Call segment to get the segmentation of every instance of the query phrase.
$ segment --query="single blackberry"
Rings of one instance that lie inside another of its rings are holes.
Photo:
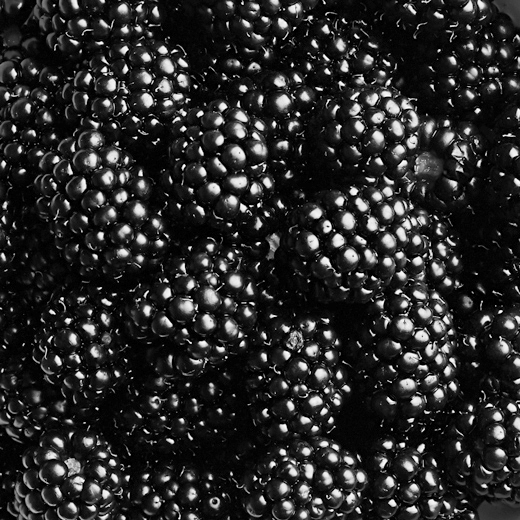
[[[101,434],[88,430],[62,428],[43,432],[37,443],[26,450],[22,458],[23,470],[18,477],[15,487],[15,498],[14,507],[20,520],[31,520],[38,516],[42,518],[60,518],[104,519],[115,518],[122,497],[123,471],[121,463]]]
[[[267,203],[275,190],[275,182],[267,166],[268,150],[265,134],[267,130],[265,123],[242,109],[233,107],[230,103],[220,99],[199,108],[191,108],[184,117],[179,117],[170,127],[171,139],[169,144],[170,166],[162,174],[162,185],[169,196],[168,208],[171,218],[181,226],[196,228],[205,225],[226,234],[239,233],[243,239],[263,237],[271,233],[275,218]]]
[[[140,38],[153,37],[160,29],[164,17],[159,2],[155,0],[118,0],[114,1],[98,0],[89,3],[81,2],[50,0],[37,0],[32,15],[39,25],[40,32],[45,36],[48,47],[60,55],[76,63],[98,51],[104,49],[108,42],[121,39],[127,41],[136,40]]]
[[[230,515],[233,505],[234,485],[223,473],[207,467],[199,461],[191,460],[156,461],[151,460],[143,466],[134,470],[130,478],[129,489],[131,516],[132,520],[165,520],[171,518],[195,519],[210,518],[218,520],[226,520],[237,517]]]
[[[312,16],[301,23],[284,44],[281,50],[284,54],[284,62],[293,70],[303,75],[309,85],[316,89],[320,94],[333,95],[354,86],[375,85],[386,87],[393,82],[397,64],[385,42],[384,36],[375,24],[361,19],[353,20],[351,14],[343,16],[327,11],[323,16]]]
[[[519,61],[519,39],[511,18],[506,13],[499,13],[493,19],[491,23],[479,31],[458,36],[440,46],[429,46],[427,42],[416,44],[417,51],[407,64],[408,69],[403,72],[402,91],[417,99],[418,110],[442,117],[453,117],[460,121],[470,120],[478,123],[485,122],[489,124],[507,100],[517,95],[520,89],[518,78]]]
[[[248,374],[246,384],[253,421],[269,438],[279,441],[298,436],[313,436],[326,434],[334,428],[336,419],[351,391],[347,366],[341,362],[338,337],[331,325],[329,317],[323,313],[308,311],[281,312],[275,309],[260,322],[258,335],[249,355],[247,365]]]
[[[392,181],[398,180],[408,173],[412,166],[412,162],[419,145],[419,117],[412,101],[394,88],[375,85],[368,85],[346,90],[335,97],[325,97],[317,106],[308,127],[308,145],[312,163],[321,171],[327,172],[326,182],[341,188],[353,181],[358,181],[364,184],[376,184],[379,179],[383,177]]]
[[[291,33],[304,19],[307,14],[318,5],[319,0],[284,0],[273,2],[262,0],[253,2],[242,0],[181,0],[181,5],[187,16],[197,21],[198,26],[202,28],[207,34],[210,42],[223,40],[236,43],[237,46],[243,47],[260,54],[264,47],[274,47],[288,37]]]
[[[79,65],[73,79],[63,88],[63,96],[69,104],[66,111],[67,120],[76,122],[81,128],[98,130],[105,135],[107,142],[129,148],[137,154],[144,145],[148,146],[147,152],[157,145],[160,139],[166,137],[167,130],[174,117],[188,102],[192,89],[192,83],[189,61],[183,48],[169,40],[151,39],[141,39],[134,43],[118,41],[96,53]]]
[[[163,271],[150,280],[141,279],[136,289],[128,294],[125,307],[125,324],[128,336],[134,340],[151,343],[163,342],[175,358],[174,362],[179,372],[187,376],[197,376],[210,366],[222,363],[230,356],[247,350],[248,336],[257,321],[256,307],[257,291],[255,282],[246,269],[244,256],[241,250],[208,236],[184,243],[180,253],[173,255],[164,266]]]
[[[424,281],[430,286],[446,298],[463,285],[462,274],[466,257],[466,244],[461,234],[448,217],[443,217],[434,212],[415,207],[413,213],[421,225],[421,233],[429,239],[430,247],[430,256],[426,263],[426,271]]]
[[[35,179],[35,187],[40,196],[37,205],[40,216],[49,222],[55,238],[56,247],[61,250],[65,260],[74,266],[84,278],[93,278],[117,279],[155,269],[162,260],[170,241],[166,223],[161,214],[162,203],[155,190],[152,180],[125,150],[113,145],[106,144],[104,136],[98,131],[85,131],[74,137],[62,139],[57,153],[47,152],[40,162],[41,174]]]
[[[446,520],[451,517],[442,514],[446,512],[444,499],[447,494],[447,481],[437,456],[431,451],[430,444],[418,441],[401,441],[390,435],[386,435],[377,440],[372,447],[370,455],[365,458],[364,465],[368,475],[369,486],[366,492],[368,507],[367,520],[386,519],[441,519]]]
[[[261,118],[266,126],[265,137],[267,145],[268,168],[274,178],[277,190],[282,190],[296,186],[305,185],[304,133],[313,107],[317,98],[315,89],[309,85],[304,75],[289,68],[282,71],[270,71],[257,74],[250,78],[232,83],[229,87],[227,95],[231,102],[236,103],[251,116]]]
[[[281,235],[280,245],[275,254],[279,270],[299,293],[323,302],[342,301],[365,303],[372,299],[382,288],[391,284],[396,287],[404,285],[406,281],[423,275],[429,245],[427,239],[420,232],[418,221],[410,213],[412,209],[406,200],[396,195],[394,189],[389,185],[378,188],[368,186],[364,188],[353,186],[343,191],[337,190],[324,190],[291,212],[288,217],[286,226]]]
[[[468,399],[457,406],[452,413],[449,424],[438,440],[441,446],[449,481],[459,489],[464,489],[475,496],[492,501],[501,501],[517,505],[520,501],[518,478],[518,441],[520,434],[520,412],[517,401],[504,397],[497,396],[491,397],[481,393],[477,399]]]
[[[271,445],[258,456],[247,468],[240,481],[243,508],[247,514],[246,518],[263,520],[309,518],[323,520],[342,517],[347,518],[361,518],[358,511],[364,498],[367,485],[367,475],[363,469],[358,455],[343,448],[335,442],[325,437],[314,437],[307,440],[294,439],[284,443],[276,443]]]
[[[118,393],[118,409],[113,411],[115,428],[118,437],[117,442],[122,443],[128,453],[151,453],[168,455],[197,448],[225,450],[225,447],[238,438],[236,431],[247,412],[241,389],[244,387],[243,363],[229,361],[222,367],[210,368],[202,375],[196,378],[183,376],[176,368],[173,356],[163,348],[151,348],[141,362],[138,361],[135,371],[122,391]]]
[[[72,424],[71,419],[70,407],[66,400],[54,386],[45,381],[39,367],[25,354],[11,358],[0,369],[0,426],[7,434],[11,438],[20,443],[37,440],[43,431],[51,425],[55,428],[65,424]]]
[[[42,314],[41,321],[35,340],[33,358],[40,366],[47,381],[57,387],[74,402],[80,405],[93,405],[105,399],[124,380],[126,360],[121,351],[126,347],[121,336],[120,296],[109,291],[105,288],[90,284],[81,284],[73,280],[55,293]]]
[[[420,146],[413,163],[413,173],[403,180],[404,189],[415,202],[437,213],[450,214],[464,210],[472,204],[477,204],[483,188],[486,171],[484,160],[488,147],[488,142],[476,124],[468,121],[459,122],[455,120],[425,117],[421,121]]]
[[[446,408],[459,392],[457,376],[459,361],[456,355],[456,332],[451,313],[446,301],[436,292],[421,282],[416,282],[394,291],[387,291],[378,296],[367,306],[366,317],[344,344],[345,359],[351,363],[367,404],[381,420],[402,430],[414,429],[435,419],[436,415]]]

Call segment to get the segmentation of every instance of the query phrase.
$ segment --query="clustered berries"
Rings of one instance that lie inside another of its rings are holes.
[[[478,520],[481,503],[520,505],[520,27],[492,0],[0,0],[0,518],[39,520]]]

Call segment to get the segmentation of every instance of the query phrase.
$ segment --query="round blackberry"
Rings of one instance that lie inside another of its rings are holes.
[[[449,519],[445,514],[445,505],[444,498],[447,493],[447,482],[437,457],[431,451],[427,443],[414,441],[398,441],[394,436],[384,436],[374,443],[370,455],[366,457],[364,464],[368,475],[369,486],[366,492],[369,501],[367,520],[386,519]]]
[[[126,359],[121,353],[125,345],[121,336],[120,296],[96,285],[84,284],[73,281],[56,291],[41,317],[41,322],[36,336],[33,354],[34,359],[40,366],[47,381],[59,388],[62,392],[76,403],[92,405],[105,399],[124,380]]]
[[[151,453],[172,454],[200,447],[223,450],[233,440],[237,440],[236,430],[247,412],[242,394],[243,382],[243,363],[230,361],[221,367],[208,369],[204,374],[196,378],[183,376],[175,367],[173,356],[163,348],[155,349],[151,348],[129,379],[128,383],[118,395],[120,402],[118,410],[114,411],[115,430],[118,436],[117,442],[121,442],[129,453]]]
[[[273,177],[267,167],[268,149],[265,135],[266,127],[264,122],[223,100],[216,100],[203,107],[189,109],[185,117],[179,117],[170,127],[171,139],[169,146],[170,166],[162,173],[162,185],[169,196],[168,207],[171,218],[181,226],[196,228],[205,225],[226,234],[238,233],[243,239],[264,237],[271,233],[275,218],[267,203],[275,189]]]
[[[221,364],[231,355],[237,354],[247,349],[248,340],[247,336],[252,330],[257,320],[256,307],[257,291],[255,282],[247,270],[243,253],[240,249],[210,237],[204,237],[185,243],[180,252],[169,259],[162,272],[150,280],[141,279],[135,291],[130,292],[125,305],[125,326],[129,337],[140,342],[154,343],[162,342],[175,358],[174,362],[179,372],[187,376],[196,376],[210,366]]]
[[[323,313],[310,311],[281,312],[276,310],[260,321],[257,342],[252,348],[247,362],[248,376],[246,382],[253,421],[269,438],[279,441],[296,436],[315,436],[330,432],[335,424],[335,419],[351,391],[347,366],[340,361],[339,340],[330,322],[330,318]]]
[[[422,126],[420,148],[414,160],[413,171],[402,183],[414,201],[438,213],[451,214],[465,209],[472,204],[476,204],[483,188],[485,175],[484,158],[489,144],[476,124],[468,121],[458,122],[452,119],[438,119],[426,117],[422,119]]]
[[[302,518],[314,518],[318,520],[327,520],[340,517],[351,518],[361,518],[358,511],[366,492],[367,476],[356,453],[343,449],[339,444],[325,437],[315,437],[307,440],[297,439],[271,445],[246,469],[240,481],[242,492],[242,503],[248,519],[257,519],[266,520],[277,519],[294,520]]]
[[[344,190],[327,190],[320,192],[289,214],[286,226],[281,235],[280,245],[275,254],[280,271],[299,293],[323,302],[342,301],[365,303],[372,299],[382,288],[391,284],[396,287],[404,285],[407,280],[422,276],[429,244],[426,238],[420,233],[418,221],[410,215],[411,208],[406,200],[396,195],[392,186],[370,187],[351,187]]]
[[[518,505],[520,498],[518,480],[518,444],[520,433],[520,412],[517,401],[501,396],[490,397],[481,393],[478,399],[462,401],[452,414],[448,427],[444,430],[440,440],[448,478],[458,489],[465,489],[476,496],[488,500],[505,502]]]
[[[192,89],[192,82],[189,62],[184,49],[170,40],[150,39],[141,39],[134,43],[118,41],[96,53],[89,59],[82,62],[75,73],[73,81],[64,86],[63,96],[69,103],[66,113],[68,121],[76,121],[79,126],[86,129],[96,129],[104,134],[108,142],[128,147],[138,155],[145,144],[150,152],[154,147],[154,154],[160,139],[165,137],[173,118],[188,102]]]
[[[198,26],[208,33],[210,41],[217,40],[230,41],[260,54],[264,47],[274,47],[289,36],[296,26],[301,23],[308,12],[318,5],[319,0],[283,0],[274,2],[262,0],[253,2],[242,0],[181,0],[182,8],[189,17],[197,21]]]
[[[346,90],[337,96],[324,98],[316,108],[308,128],[308,143],[313,164],[322,171],[327,172],[329,186],[332,182],[341,188],[353,181],[358,181],[362,184],[376,184],[379,179],[383,177],[392,181],[400,180],[411,169],[412,160],[419,146],[419,117],[411,100],[392,87],[369,85]]]
[[[311,16],[298,26],[281,49],[284,54],[284,62],[293,70],[303,75],[308,83],[319,92],[326,95],[333,95],[350,87],[375,84],[386,87],[393,81],[396,69],[396,63],[386,43],[383,35],[375,24],[361,19],[353,20],[350,15],[342,16],[332,12],[327,12],[322,16]]]
[[[119,279],[159,267],[170,241],[167,225],[162,216],[162,203],[157,196],[152,180],[124,149],[106,143],[102,133],[95,131],[85,131],[76,136],[62,140],[57,154],[47,152],[40,162],[42,173],[37,177],[35,184],[39,197],[37,204],[40,216],[51,224],[57,248],[61,250],[64,258],[85,278]]]
[[[421,282],[416,282],[394,291],[387,291],[378,296],[367,306],[366,317],[353,333],[344,347],[345,358],[351,363],[366,401],[375,414],[382,420],[400,429],[414,429],[419,425],[431,422],[459,392],[457,376],[459,361],[456,355],[456,332],[450,309],[441,295]]]
[[[23,469],[16,481],[14,507],[20,520],[30,520],[36,517],[47,518],[109,519],[115,517],[122,497],[123,469],[119,460],[101,435],[93,431],[61,428],[63,429],[45,431],[34,446],[27,448],[22,459]]]
[[[181,518],[192,519],[213,518],[217,520],[226,520],[237,517],[230,515],[233,497],[233,485],[231,481],[218,471],[207,468],[205,464],[191,460],[185,461],[151,461],[145,464],[143,468],[139,467],[130,476],[129,493],[132,514],[131,518],[135,520],[165,520],[171,518]]]

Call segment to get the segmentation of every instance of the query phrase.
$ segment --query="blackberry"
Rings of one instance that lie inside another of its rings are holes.
[[[334,428],[335,420],[351,391],[347,366],[340,361],[339,341],[327,315],[311,311],[279,312],[275,311],[261,321],[257,344],[252,347],[247,363],[248,375],[246,382],[253,421],[269,438],[279,441],[296,436],[312,436],[326,434]]]
[[[219,40],[234,42],[237,46],[244,47],[256,53],[261,53],[264,47],[275,47],[290,35],[294,28],[302,22],[307,14],[318,5],[319,0],[282,0],[278,2],[270,2],[266,1],[250,2],[243,0],[234,0],[230,1],[222,0],[181,0],[181,5],[187,16],[195,20],[207,32],[210,41]]]
[[[369,485],[366,493],[369,501],[367,520],[384,518],[389,519],[393,518],[406,519],[418,518],[431,519],[446,519],[444,498],[447,494],[447,482],[439,460],[426,443],[414,441],[401,441],[390,435],[378,439],[372,447],[371,454],[366,457],[364,464],[368,475]]]
[[[66,113],[68,121],[76,121],[81,128],[98,130],[104,134],[108,142],[118,145],[129,147],[132,152],[138,153],[144,145],[148,146],[148,151],[166,136],[167,130],[174,117],[188,102],[192,89],[192,83],[189,61],[183,48],[169,40],[151,39],[141,39],[134,43],[117,42],[98,52],[80,64],[71,82],[64,86],[63,96],[69,103]]]
[[[73,281],[54,293],[41,317],[41,323],[36,336],[33,354],[34,359],[40,366],[47,381],[58,388],[75,403],[92,405],[103,400],[124,380],[126,359],[122,354],[125,345],[121,336],[120,297],[104,288],[89,284],[80,284]]]
[[[407,280],[422,276],[429,244],[420,231],[418,221],[410,215],[411,207],[406,200],[396,195],[394,189],[387,185],[379,188],[352,186],[344,190],[324,190],[291,212],[281,236],[280,246],[275,253],[280,272],[285,274],[299,293],[323,302],[342,301],[365,303],[369,301],[383,288],[391,284],[396,287],[404,285]]]
[[[233,246],[228,246],[220,239],[202,237],[186,243],[180,252],[172,256],[164,267],[164,271],[150,280],[142,279],[135,290],[129,293],[125,306],[125,326],[129,337],[140,342],[156,343],[163,342],[175,358],[174,362],[179,372],[187,376],[197,376],[210,366],[221,364],[230,356],[247,350],[248,336],[257,321],[256,305],[257,293],[256,284],[245,268],[245,259],[241,250]]]
[[[520,496],[518,492],[518,443],[520,423],[520,412],[517,401],[501,396],[487,396],[481,393],[477,399],[469,399],[459,405],[452,413],[448,427],[443,432],[441,443],[446,463],[447,477],[451,483],[459,489],[465,489],[475,496],[488,500],[518,504]]]
[[[420,148],[414,160],[413,174],[403,182],[412,199],[417,203],[437,213],[452,214],[464,210],[472,204],[477,204],[484,184],[485,172],[484,158],[488,147],[488,142],[476,124],[468,121],[459,122],[451,119],[424,117],[422,121]]]
[[[336,13],[327,12],[322,16],[312,16],[300,24],[284,44],[281,50],[284,54],[284,63],[305,77],[308,84],[324,95],[334,95],[355,85],[360,86],[373,84],[387,87],[393,82],[396,69],[396,62],[385,42],[384,36],[375,24],[359,19],[355,20],[349,15],[341,16]]]
[[[446,301],[436,292],[421,282],[415,282],[395,291],[387,291],[376,297],[367,307],[365,320],[358,326],[344,346],[344,353],[347,360],[351,362],[368,405],[381,420],[402,430],[414,429],[423,424],[431,422],[459,393],[457,374],[459,362],[456,352],[456,332],[451,313]]]
[[[22,445],[14,443],[3,431],[0,435],[0,452],[1,456],[0,471],[0,512],[6,518],[16,517],[17,513],[14,508],[14,498],[16,478],[22,467],[21,461],[24,449]]]
[[[419,146],[419,116],[411,100],[394,88],[375,85],[369,85],[346,90],[337,96],[324,98],[317,107],[309,124],[308,135],[309,145],[316,167],[330,175],[326,180],[341,188],[353,181],[358,181],[364,184],[376,184],[381,177],[394,181],[401,179],[411,168],[412,160]]]
[[[163,348],[152,348],[146,355],[141,365],[146,369],[136,370],[118,396],[121,402],[114,414],[115,429],[118,433],[118,439],[129,453],[147,453],[172,454],[190,450],[199,447],[223,450],[227,444],[238,437],[236,431],[246,412],[245,403],[240,390],[243,386],[242,363],[230,361],[221,367],[208,369],[204,374],[196,378],[184,376],[178,372],[174,364],[174,358]]]
[[[307,440],[294,439],[284,443],[271,444],[245,471],[240,481],[242,492],[242,503],[248,519],[260,519],[265,520],[278,519],[315,518],[319,520],[338,518],[360,518],[359,509],[366,493],[367,477],[357,454],[343,448],[335,442],[325,437],[314,437]]]
[[[171,138],[169,145],[170,166],[162,174],[162,185],[169,197],[168,207],[171,218],[181,226],[196,228],[205,225],[225,234],[239,233],[243,240],[264,237],[271,233],[275,218],[267,203],[275,189],[274,179],[267,166],[268,150],[265,134],[267,130],[265,123],[242,109],[233,107],[230,103],[220,99],[199,108],[191,108],[186,115],[177,119],[170,128]]]
[[[34,182],[39,196],[37,205],[40,216],[49,223],[55,238],[56,247],[60,249],[65,260],[74,266],[83,277],[90,279],[120,279],[136,273],[154,269],[161,263],[170,242],[167,225],[162,216],[162,203],[156,194],[152,180],[124,149],[105,143],[104,135],[96,131],[85,131],[74,137],[67,138],[61,141],[57,153],[47,152],[40,162],[42,172]]]
[[[218,520],[226,520],[237,517],[231,515],[233,495],[233,485],[229,479],[219,472],[207,467],[199,462],[192,460],[157,461],[153,460],[133,472],[130,478],[129,493],[132,514],[131,518],[135,520],[155,519],[159,520],[171,518],[214,518]]]
[[[30,520],[36,516],[52,518],[92,518],[106,519],[113,518],[117,512],[122,495],[123,469],[119,460],[101,434],[88,430],[63,428],[43,432],[37,443],[26,450],[22,459],[23,469],[16,481],[14,506],[19,519]]]

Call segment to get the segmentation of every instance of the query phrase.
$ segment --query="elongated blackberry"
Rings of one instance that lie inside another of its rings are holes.
[[[153,182],[140,165],[136,164],[131,155],[119,147],[107,144],[103,135],[96,131],[81,132],[76,138],[68,138],[61,141],[58,153],[47,153],[40,162],[42,173],[37,177],[35,184],[39,197],[37,204],[40,216],[49,222],[55,237],[56,247],[61,250],[66,261],[73,265],[86,278],[117,279],[156,268],[162,260],[170,241],[166,223],[162,216],[162,202],[156,196]]]
[[[388,291],[376,297],[366,310],[367,316],[344,345],[345,358],[350,361],[359,381],[366,401],[380,419],[402,429],[413,429],[417,426],[432,421],[459,393],[457,374],[459,363],[456,353],[456,332],[450,310],[445,300],[436,291],[429,289],[423,282],[415,282],[395,291]]]
[[[319,92],[323,94],[335,94],[349,87],[374,84],[388,86],[393,80],[396,69],[396,62],[385,43],[384,36],[375,25],[361,19],[353,20],[350,14],[342,16],[332,12],[328,12],[322,16],[312,16],[302,22],[283,45],[284,61],[292,69],[305,76],[307,82]]]
[[[189,61],[183,48],[169,40],[153,39],[141,39],[132,44],[126,41],[114,43],[81,63],[74,75],[74,79],[65,86],[63,95],[69,104],[66,114],[69,121],[76,121],[82,128],[99,130],[106,136],[107,142],[130,147],[131,151],[138,153],[145,143],[150,151],[152,143],[156,147],[160,138],[164,138],[174,117],[187,103],[191,95],[192,85]]]
[[[139,467],[131,474],[129,486],[129,494],[132,514],[131,518],[136,520],[177,518],[210,518],[218,520],[225,520],[236,517],[231,515],[234,497],[234,485],[228,477],[224,474],[194,460],[175,460],[169,461],[149,461],[143,468]]]
[[[136,369],[126,385],[118,395],[121,400],[117,410],[113,411],[115,428],[118,436],[117,442],[121,442],[129,453],[151,453],[169,455],[202,447],[225,451],[225,447],[238,438],[236,430],[244,420],[244,415],[247,411],[246,403],[243,397],[243,363],[230,361],[221,367],[207,369],[204,374],[196,378],[183,376],[176,368],[174,357],[163,348],[149,350],[139,367],[143,366],[147,369]]]
[[[33,357],[40,366],[48,382],[61,389],[62,393],[74,402],[82,405],[86,403],[92,405],[104,399],[124,380],[126,359],[121,353],[125,345],[121,336],[120,296],[96,285],[80,284],[76,281],[65,286],[54,294],[42,315],[34,346]]]
[[[347,518],[360,518],[358,511],[366,492],[367,476],[362,467],[360,458],[357,454],[343,448],[338,444],[325,437],[315,437],[307,440],[299,439],[271,445],[246,470],[240,482],[242,490],[242,503],[248,519],[268,520],[272,519],[315,518],[319,520],[331,519],[340,516]]]
[[[125,324],[128,336],[139,342],[164,343],[175,358],[175,365],[182,375],[196,376],[210,366],[221,364],[231,355],[237,354],[247,349],[248,337],[257,320],[256,307],[257,291],[255,282],[244,266],[244,255],[240,249],[225,245],[222,241],[207,237],[185,243],[180,253],[172,256],[164,267],[163,272],[150,280],[142,279],[135,290],[128,295],[125,306]]]
[[[339,414],[351,391],[347,366],[340,361],[339,340],[327,316],[320,313],[300,311],[285,313],[275,311],[259,322],[260,331],[256,344],[252,349],[247,362],[248,376],[246,382],[253,421],[270,438],[278,441],[297,436],[314,436],[328,433],[335,426],[335,416]]]
[[[16,481],[14,507],[18,514],[18,519],[31,520],[37,515],[41,518],[93,518],[106,519],[113,518],[117,512],[122,495],[123,469],[119,460],[101,434],[86,430],[61,428],[63,429],[45,431],[34,446],[27,448],[22,459],[23,469]]]
[[[184,117],[180,117],[172,124],[169,148],[170,166],[162,173],[162,185],[169,196],[168,208],[171,218],[181,226],[196,228],[205,225],[226,234],[239,233],[243,239],[264,237],[271,233],[275,222],[273,211],[267,204],[275,189],[274,179],[267,167],[268,149],[265,135],[266,129],[265,123],[242,109],[233,107],[230,103],[220,99],[198,108],[191,108]]]
[[[518,442],[520,434],[520,412],[517,401],[504,397],[491,397],[481,393],[477,399],[468,399],[457,407],[452,414],[449,425],[444,431],[439,441],[442,447],[442,453],[445,458],[448,478],[452,484],[461,489],[465,489],[474,495],[487,500],[508,502],[513,505],[519,503],[520,499],[518,480]]]
[[[346,90],[335,97],[325,97],[315,109],[308,130],[308,139],[309,151],[317,168],[329,175],[327,181],[341,188],[353,181],[358,181],[363,184],[376,184],[381,177],[395,181],[407,174],[411,167],[412,160],[419,146],[419,117],[412,101],[394,88],[375,85],[369,85]]]
[[[384,436],[374,443],[370,454],[365,459],[364,463],[368,476],[369,485],[366,493],[368,504],[367,520],[399,518],[404,519],[420,518],[429,519],[449,519],[444,515],[445,509],[444,498],[447,493],[447,480],[437,458],[425,442],[401,441],[392,436]]]
[[[306,297],[316,298],[321,302],[344,301],[364,303],[370,300],[383,288],[391,284],[396,287],[404,285],[407,280],[422,276],[429,244],[420,232],[417,220],[410,215],[411,208],[406,200],[396,195],[394,189],[390,186],[360,188],[353,186],[345,190],[324,190],[289,213],[287,224],[281,235],[280,246],[275,253],[280,272],[285,273],[293,286]]]

